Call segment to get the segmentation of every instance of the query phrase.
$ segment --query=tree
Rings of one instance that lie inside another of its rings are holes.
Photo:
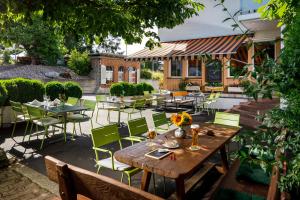
[[[4,24],[7,17],[12,14],[19,15],[30,21],[32,17],[32,13],[38,11],[42,11],[44,20],[46,20],[61,27],[61,31],[70,45],[81,42],[83,38],[86,45],[91,45],[97,40],[102,41],[109,36],[117,37],[121,37],[125,40],[127,44],[137,43],[141,43],[143,36],[149,37],[149,40],[145,46],[152,47],[159,42],[158,34],[150,30],[155,26],[159,28],[171,28],[179,24],[183,23],[186,19],[196,15],[198,11],[204,7],[203,4],[190,0],[120,0],[116,1],[106,0],[91,0],[87,1],[77,0],[54,0],[50,1],[32,0],[13,1],[7,0],[2,0],[0,6],[1,11],[0,16],[0,23]]]
[[[125,53],[119,50],[121,50],[120,46],[121,40],[121,38],[116,38],[109,36],[108,38],[104,39],[101,43],[97,45],[96,51],[100,53],[106,53],[119,54],[121,55]]]

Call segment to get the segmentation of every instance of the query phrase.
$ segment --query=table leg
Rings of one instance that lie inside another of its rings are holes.
[[[144,169],[142,178],[141,183],[141,190],[146,191],[148,191],[150,183],[152,173],[146,170],[145,171]]]
[[[185,190],[184,179],[182,178],[178,178],[175,180],[176,184],[176,198],[177,200],[181,200],[185,199]]]
[[[223,146],[220,150],[220,152],[222,164],[224,174],[227,173],[227,172],[229,168],[229,164],[228,163],[226,149],[224,144]]]
[[[64,116],[64,139],[66,143],[67,138],[66,137],[66,130],[67,126],[66,128],[67,124],[67,113],[65,113]]]

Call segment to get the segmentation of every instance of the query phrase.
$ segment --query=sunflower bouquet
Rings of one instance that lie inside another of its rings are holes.
[[[171,122],[175,125],[179,127],[191,125],[192,123],[192,119],[191,115],[186,112],[182,112],[182,113],[173,114],[171,117]]]

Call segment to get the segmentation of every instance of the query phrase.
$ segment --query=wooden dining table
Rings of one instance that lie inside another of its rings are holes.
[[[146,145],[147,141],[138,143],[115,152],[114,156],[116,160],[122,162],[131,166],[143,169],[143,174],[141,182],[141,190],[148,191],[150,181],[152,173],[173,179],[175,179],[176,187],[176,198],[180,200],[185,198],[186,189],[185,186],[185,179],[189,178],[198,171],[208,159],[220,151],[223,171],[225,174],[229,168],[225,146],[226,143],[239,132],[240,128],[209,123],[200,124],[200,128],[198,142],[200,149],[195,151],[190,150],[189,148],[193,139],[189,136],[183,139],[178,139],[174,137],[174,130],[172,130],[156,137],[157,145],[150,147]],[[173,156],[172,154],[159,160],[151,158],[145,156],[145,154],[156,148],[161,148],[161,144],[168,140],[174,140],[176,139],[180,146],[176,149],[171,149]],[[211,130],[213,134],[207,134],[208,130]]]

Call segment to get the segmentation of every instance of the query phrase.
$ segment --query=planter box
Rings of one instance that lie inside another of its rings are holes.
[[[1,124],[2,127],[7,127],[11,126],[12,118],[12,116],[13,112],[12,114],[11,106],[5,106],[0,109],[2,109]]]
[[[223,92],[224,91],[224,87],[223,86],[217,87],[209,86],[205,86],[204,90],[205,88],[205,91]]]
[[[228,87],[228,92],[231,93],[243,93],[244,92],[244,88],[242,87]]]

